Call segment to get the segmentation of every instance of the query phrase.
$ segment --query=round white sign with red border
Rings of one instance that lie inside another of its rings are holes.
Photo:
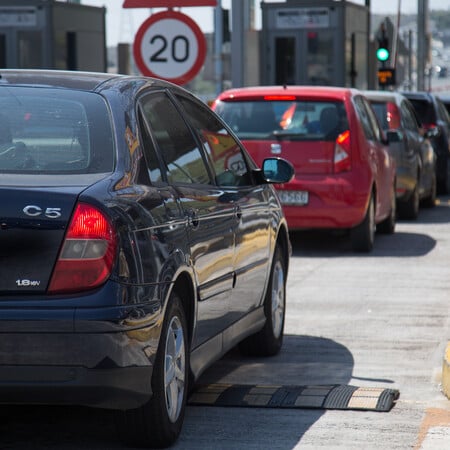
[[[152,15],[141,25],[136,34],[133,46],[133,53],[137,67],[143,75],[160,78],[180,85],[185,84],[195,77],[203,66],[206,54],[206,42],[202,31],[192,19],[186,15],[172,10],[169,10]]]

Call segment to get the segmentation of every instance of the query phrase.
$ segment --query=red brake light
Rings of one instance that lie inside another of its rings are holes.
[[[296,100],[296,96],[292,95],[267,95],[262,98],[266,101],[292,101]]]
[[[351,156],[350,135],[350,131],[346,130],[338,136],[335,143],[334,162],[334,173],[346,172],[351,170]]]
[[[103,284],[110,275],[116,251],[116,237],[112,226],[106,216],[99,209],[87,204],[81,203],[77,206],[73,215],[49,285],[49,293],[77,292],[94,288]]]

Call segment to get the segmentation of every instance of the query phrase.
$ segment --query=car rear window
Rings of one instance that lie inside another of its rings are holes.
[[[335,140],[340,133],[348,128],[346,111],[342,101],[306,101],[246,101],[218,102],[215,109],[241,139],[248,140],[280,139],[285,138],[301,140]]]
[[[0,90],[0,173],[71,174],[83,174],[104,173],[112,171],[114,159],[114,150],[112,130],[108,110],[103,98],[95,93],[57,89],[2,86]]]
[[[399,112],[397,107],[393,102],[388,102],[370,101],[372,107],[383,130],[394,129],[398,129],[400,126],[400,121]]]

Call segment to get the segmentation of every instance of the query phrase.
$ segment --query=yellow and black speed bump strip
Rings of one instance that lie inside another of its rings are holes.
[[[188,404],[193,405],[220,406],[283,408],[306,408],[352,410],[366,410],[388,412],[399,397],[399,391],[391,389],[358,387],[347,385],[327,385],[293,386],[247,385],[221,384],[198,385],[188,400]]]

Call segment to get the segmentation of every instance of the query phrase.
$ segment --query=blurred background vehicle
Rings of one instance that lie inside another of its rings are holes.
[[[450,117],[450,94],[439,94],[438,96],[441,101],[444,105]]]
[[[373,247],[375,230],[386,233],[393,233],[396,219],[395,162],[390,154],[387,141],[370,104],[360,91],[348,88],[313,86],[269,86],[234,89],[221,93],[211,107],[220,114],[241,139],[251,155],[259,166],[267,156],[281,156],[294,164],[295,174],[293,181],[276,186],[290,230],[315,229],[337,229],[350,231],[352,247],[357,251],[370,251]]]
[[[401,93],[407,97],[411,102],[416,112],[419,119],[426,130],[434,130],[434,135],[431,139],[432,145],[436,155],[436,167],[437,189],[437,194],[446,194],[450,192],[450,176],[449,172],[450,144],[450,116],[440,98],[434,94],[427,92],[419,92],[405,91]]]
[[[424,131],[419,124],[413,107],[407,98],[399,93],[387,91],[364,91],[365,96],[369,99],[382,128],[389,137],[389,148],[396,162],[396,186],[397,208],[399,217],[407,219],[416,219],[419,213],[420,200],[426,206],[434,206],[436,198],[436,175],[435,171],[436,159],[429,137],[434,133],[430,131]]]

